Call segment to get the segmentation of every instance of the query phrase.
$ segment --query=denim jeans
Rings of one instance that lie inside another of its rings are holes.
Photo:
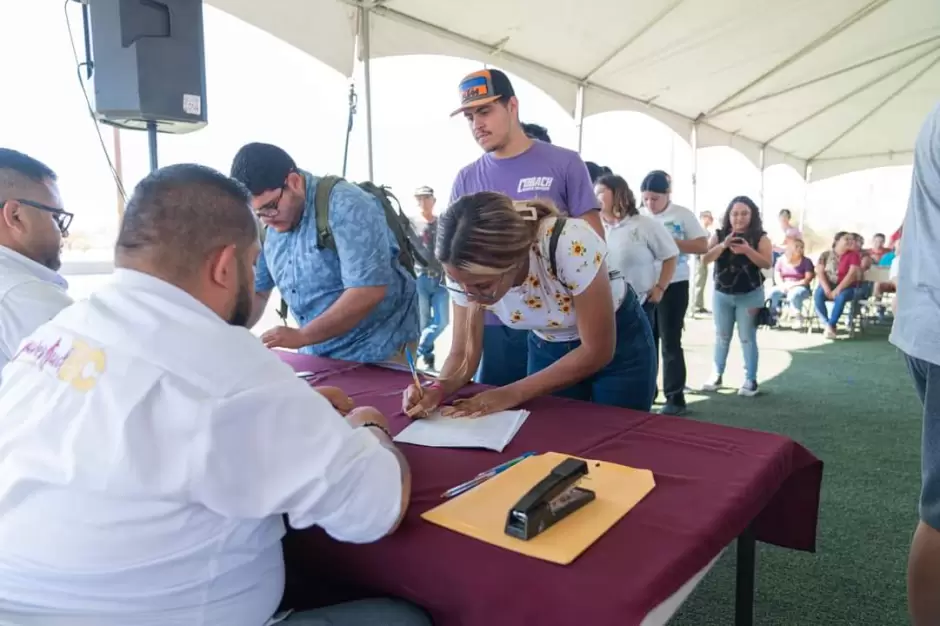
[[[656,390],[656,358],[655,347],[647,315],[639,304],[635,291],[629,287],[627,295],[616,314],[616,340],[614,357],[604,368],[579,383],[555,393],[555,395],[646,412],[650,411]],[[528,374],[533,374],[548,367],[582,344],[579,340],[564,342],[551,342],[541,339],[532,333],[529,338],[528,363]]]
[[[844,311],[845,306],[853,300],[855,293],[855,289],[850,287],[842,291],[834,300],[831,312],[827,312],[827,298],[825,292],[821,286],[817,286],[814,295],[814,307],[817,315],[824,326],[835,328]]]
[[[495,386],[504,386],[525,378],[527,374],[528,339],[529,331],[516,329],[501,325],[485,325],[483,335],[483,345],[481,361],[474,380],[479,383]]]
[[[940,530],[940,366],[904,354],[907,366],[923,409],[921,456],[922,482],[920,501],[920,519],[935,530]]]
[[[808,286],[800,284],[791,286],[783,285],[777,285],[770,294],[771,306],[775,311],[779,311],[783,300],[786,299],[792,311],[800,313],[804,302],[810,295],[810,290]]]
[[[420,274],[416,280],[416,286],[419,302],[419,311],[421,331],[417,352],[420,357],[433,357],[435,341],[449,324],[450,310],[450,300],[447,289],[440,282],[440,278]]]
[[[431,626],[432,622],[423,610],[403,601],[384,598],[376,598],[345,603],[308,611],[293,613],[283,622],[283,626]]]
[[[713,314],[716,330],[716,341],[714,351],[714,365],[716,374],[723,375],[725,370],[732,337],[736,323],[745,365],[745,381],[757,381],[758,363],[757,328],[755,310],[761,308],[765,302],[763,287],[744,294],[727,294],[715,290],[713,298]]]

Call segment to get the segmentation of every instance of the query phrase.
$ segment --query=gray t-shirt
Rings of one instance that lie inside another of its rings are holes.
[[[908,210],[905,218],[900,249],[897,297],[898,311],[889,341],[908,355],[940,366],[940,103],[928,117],[919,135],[915,148],[913,174]]]

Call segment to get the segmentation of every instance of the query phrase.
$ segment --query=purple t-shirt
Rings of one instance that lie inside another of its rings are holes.
[[[814,272],[814,266],[811,260],[804,256],[800,262],[796,265],[791,264],[785,256],[782,256],[778,259],[776,268],[784,282],[796,282],[804,280],[806,272]]]
[[[484,191],[500,192],[516,200],[529,200],[539,198],[550,200],[557,208],[576,218],[599,207],[586,165],[577,152],[536,140],[528,150],[514,157],[499,159],[488,153],[461,169],[453,183],[450,205],[461,196]],[[498,325],[502,324],[495,315],[486,312],[486,324]]]

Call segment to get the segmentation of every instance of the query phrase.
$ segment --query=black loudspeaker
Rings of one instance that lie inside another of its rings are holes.
[[[83,0],[89,7],[93,70],[92,74],[95,115],[104,123],[131,129],[147,129],[147,122],[155,122],[159,132],[180,134],[195,131],[205,126],[207,122],[205,65],[202,0]]]

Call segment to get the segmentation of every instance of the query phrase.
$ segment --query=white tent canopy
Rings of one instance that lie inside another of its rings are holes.
[[[698,147],[725,145],[737,149],[759,167],[787,162],[802,173],[811,165],[813,180],[867,168],[910,163],[917,129],[940,96],[940,0],[501,0],[207,0],[210,4],[273,34],[351,77],[358,25],[367,23],[369,36],[360,38],[371,58],[413,54],[437,54],[474,59],[519,75],[544,90],[577,118],[614,110],[640,111],[666,124]]]

